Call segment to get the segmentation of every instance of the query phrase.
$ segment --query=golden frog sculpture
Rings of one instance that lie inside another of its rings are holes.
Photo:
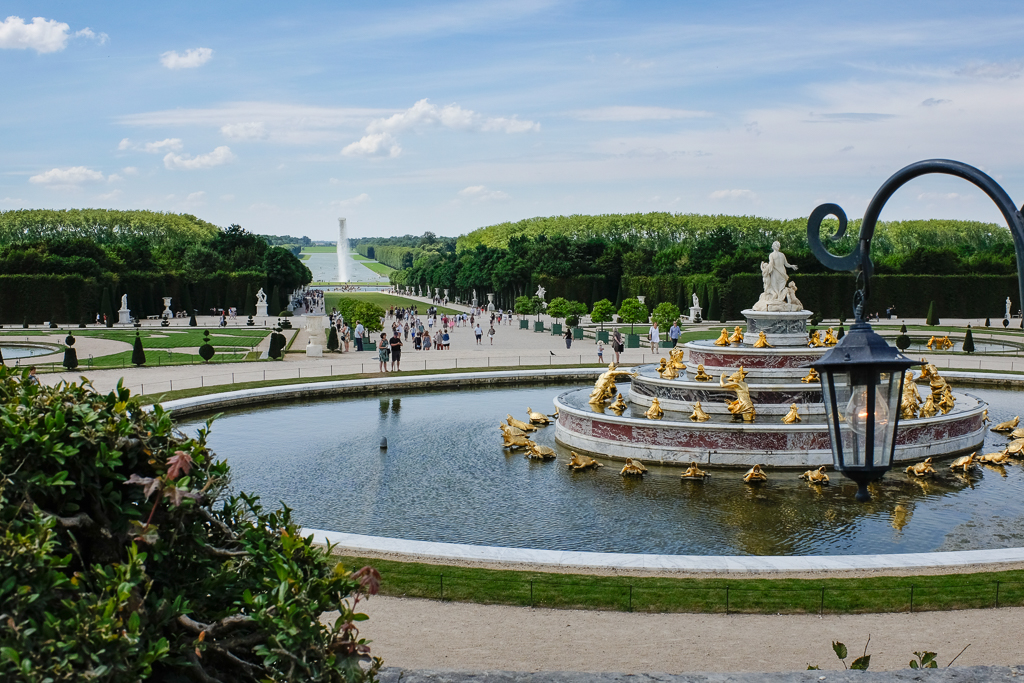
[[[570,451],[571,455],[571,458],[567,466],[574,471],[578,471],[588,469],[595,469],[604,466],[589,456],[580,455],[574,451]]]
[[[815,368],[810,368],[809,374],[801,379],[801,382],[805,383],[820,382],[820,377]]]
[[[665,379],[675,379],[678,375],[678,370],[672,362],[668,361],[664,358],[662,358],[657,369],[659,376]]]
[[[931,457],[925,459],[925,460],[907,467],[905,471],[906,473],[911,474],[917,477],[923,477],[936,474]]]
[[[1008,465],[1012,464],[1011,455],[1004,451],[1002,452],[991,453],[982,455],[977,458],[977,462],[988,464],[1004,465]]]
[[[681,479],[686,480],[703,481],[710,476],[708,472],[700,470],[695,462],[691,461],[690,466],[681,475]]]
[[[649,419],[656,420],[660,420],[664,415],[664,411],[661,407],[658,398],[652,398],[652,402],[650,408],[645,412],[645,416]]]
[[[616,399],[609,407],[616,415],[620,415],[629,407],[624,400],[622,394],[618,392]]]
[[[1016,428],[1020,420],[1020,416],[1016,416],[1011,420],[1003,422],[991,427],[991,431],[1010,433]]]
[[[546,426],[551,423],[551,419],[546,415],[534,411],[529,406],[527,409],[529,419],[531,424]]]
[[[761,465],[756,464],[743,475],[742,479],[746,484],[767,482],[768,478],[766,474],[762,469]]]
[[[607,371],[603,372],[595,382],[595,386],[590,395],[589,399],[589,403],[594,404],[602,404],[616,394],[616,380],[628,376],[632,377],[636,375],[635,371],[618,370],[614,363],[610,363]]]
[[[627,458],[624,466],[620,472],[620,476],[641,476],[647,473],[647,468],[638,460],[634,460],[630,458]]]
[[[685,370],[686,366],[684,360],[684,349],[680,347],[669,350],[669,364],[679,370]]]
[[[969,455],[960,457],[956,459],[950,464],[949,469],[955,472],[966,474],[975,467],[974,462],[976,453],[972,453]]]
[[[730,343],[742,344],[744,339],[744,335],[741,326],[735,326],[733,334],[729,338]]]
[[[770,344],[768,343],[765,332],[761,331],[759,333],[757,341],[753,345],[754,348],[775,348]]]
[[[782,423],[787,424],[793,424],[801,421],[798,411],[797,403],[792,403],[790,407],[789,411],[782,419]]]
[[[514,450],[521,448],[530,448],[533,442],[527,437],[523,435],[515,435],[504,433],[503,438],[504,442],[502,447]]]
[[[751,399],[748,386],[745,380],[746,372],[742,366],[730,376],[727,383],[724,372],[720,378],[720,387],[735,392],[737,398],[727,404],[727,408],[735,418],[741,418],[747,422],[753,422],[756,416],[756,411]]]
[[[838,343],[838,339],[834,330],[832,327],[829,327],[826,332],[823,342],[824,346],[834,346]]]
[[[924,418],[927,417],[933,417],[939,414],[940,410],[935,403],[933,395],[929,394],[926,399],[920,410],[920,417]]]
[[[808,344],[809,347],[822,347],[826,345],[821,341],[820,335],[818,330],[813,330],[810,334]]]
[[[716,340],[713,344],[720,346],[730,346],[729,336],[728,332],[726,328],[722,328],[721,334]]]
[[[531,441],[528,447],[525,456],[530,459],[547,460],[556,459],[556,453],[551,447],[536,444]]]
[[[908,370],[904,383],[903,392],[900,407],[902,419],[911,419],[916,418],[922,401],[918,388],[914,380],[914,375],[912,370]]]
[[[524,432],[529,432],[538,431],[537,427],[514,418],[509,414],[507,414],[507,423],[511,426],[516,428]]]
[[[703,364],[698,364],[696,373],[693,378],[696,381],[701,381],[701,382],[714,380],[712,376],[706,373],[705,369]]]
[[[801,474],[800,478],[812,484],[824,485],[828,485],[830,481],[828,476],[825,472],[826,466],[822,466],[815,470],[808,470]]]
[[[710,415],[703,410],[700,401],[695,402],[693,411],[690,416],[690,421],[702,422],[710,419]]]

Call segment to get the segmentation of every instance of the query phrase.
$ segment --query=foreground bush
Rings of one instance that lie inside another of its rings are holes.
[[[6,368],[0,368],[0,629],[0,680],[37,682],[69,680],[134,681],[372,681],[379,666],[354,624],[367,617],[354,611],[359,600],[377,591],[380,576],[370,567],[351,573],[332,565],[326,552],[301,536],[287,509],[267,513],[253,495],[228,495],[229,468],[205,447],[209,424],[194,441],[175,431],[170,416],[157,406],[151,414],[142,410],[124,387],[104,396],[85,386],[41,387]],[[320,616],[331,609],[342,612],[332,627],[321,625]]]

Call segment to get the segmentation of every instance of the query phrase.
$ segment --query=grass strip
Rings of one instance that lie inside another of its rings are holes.
[[[330,311],[335,306],[337,301],[342,298],[351,298],[376,304],[387,310],[391,306],[408,308],[416,305],[421,315],[425,315],[426,311],[432,304],[414,300],[401,296],[376,292],[325,292],[324,296],[326,309]],[[460,312],[453,309],[438,305],[437,310],[439,314],[454,314]]]
[[[361,264],[376,273],[383,276],[390,276],[391,273],[395,272],[395,269],[385,264],[371,261],[366,261]]]
[[[892,577],[803,579],[723,578],[700,579],[590,575],[489,569],[339,556],[338,561],[349,569],[370,565],[382,572],[381,594],[398,597],[412,597],[477,603],[571,609],[648,612],[787,614],[823,613],[838,614],[953,610],[1024,605],[1024,570],[984,573]]]
[[[337,246],[303,246],[300,253],[337,253]]]

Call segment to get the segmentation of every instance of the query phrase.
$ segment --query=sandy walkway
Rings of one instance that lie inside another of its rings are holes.
[[[967,643],[971,643],[956,665],[1013,665],[1024,661],[1024,646],[1016,635],[1024,608],[938,612],[833,616],[702,615],[686,614],[634,614],[618,612],[572,611],[455,603],[376,596],[370,599],[365,611],[371,618],[363,624],[362,635],[373,640],[372,652],[383,657],[386,665],[415,669],[460,669],[538,671],[549,670],[629,673],[702,671],[723,672],[804,670],[809,663],[828,669],[843,669],[830,647],[833,639],[846,643],[854,657],[859,656],[870,633],[871,670],[906,669],[914,651],[937,651],[940,666],[946,666]]]

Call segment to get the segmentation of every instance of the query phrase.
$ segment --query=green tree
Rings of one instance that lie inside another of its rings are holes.
[[[132,363],[138,366],[144,365],[146,362],[146,357],[141,338],[139,333],[137,330],[134,342],[131,360]]]
[[[549,304],[545,312],[555,321],[566,317],[570,311],[570,302],[562,297],[555,297]]]
[[[601,299],[595,303],[591,312],[591,321],[600,324],[603,331],[603,324],[612,320],[615,313],[615,308],[611,301],[607,299]]]
[[[623,322],[630,324],[630,334],[633,334],[633,325],[636,323],[642,323],[648,321],[648,311],[647,306],[634,297],[624,299],[618,313]]]
[[[251,283],[247,283],[242,314],[244,316],[250,316],[255,315],[255,298]]]
[[[578,327],[583,316],[587,314],[587,307],[584,303],[577,301],[570,301],[568,307],[568,312],[566,318],[566,324],[570,327]]]
[[[521,315],[532,315],[537,313],[537,298],[535,297],[523,295],[516,298],[514,304],[514,313]]]
[[[100,307],[100,312],[109,325],[111,324],[113,313],[111,302],[110,291],[108,287],[103,287],[101,296]]]
[[[654,308],[651,317],[653,322],[656,322],[661,330],[668,330],[674,322],[678,320],[680,316],[679,308],[673,303],[669,302],[663,302]]]

